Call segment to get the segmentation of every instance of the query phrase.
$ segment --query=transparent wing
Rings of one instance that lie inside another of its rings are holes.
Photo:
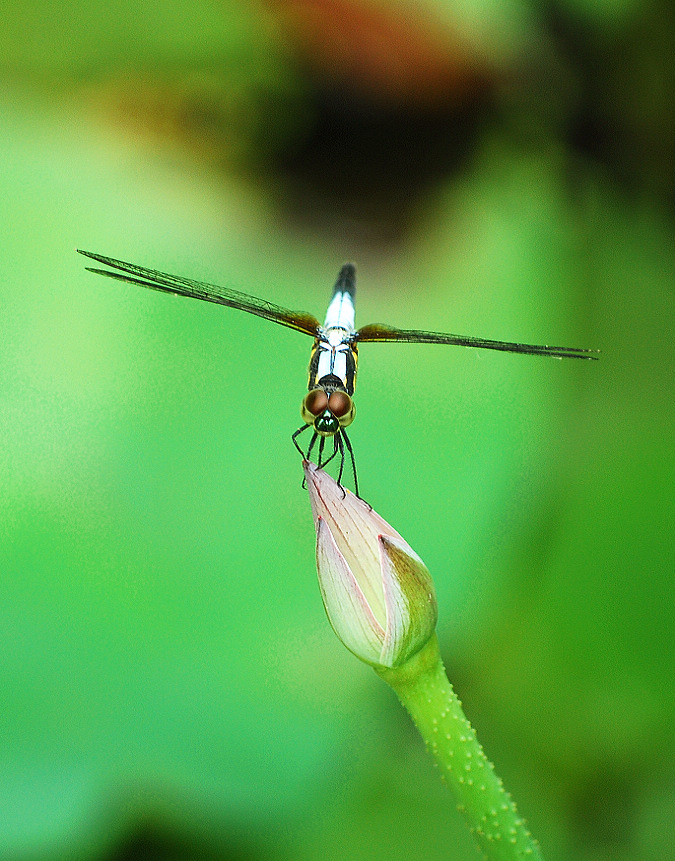
[[[78,253],[127,274],[102,269],[87,267],[89,271],[122,281],[135,284],[152,289],[211,302],[242,310],[315,337],[320,327],[319,321],[309,313],[292,311],[256,297],[245,294],[238,291],[153,270],[97,254],[77,249]]]
[[[594,350],[541,345],[534,345],[511,342],[505,342],[474,337],[414,330],[399,329],[380,324],[370,324],[358,329],[355,338],[359,343],[368,342],[398,342],[444,344],[536,355],[542,355],[560,358],[576,358],[597,360],[599,351]]]

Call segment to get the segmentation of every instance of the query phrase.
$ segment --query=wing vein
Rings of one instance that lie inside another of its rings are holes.
[[[89,271],[124,282],[136,284],[147,288],[223,305],[248,312],[286,327],[300,331],[315,337],[320,327],[319,321],[309,313],[291,310],[262,299],[231,289],[208,283],[173,275],[94,253],[76,249],[83,255],[121,272],[87,267]]]
[[[596,350],[545,345],[537,345],[514,342],[506,342],[469,336],[414,330],[400,329],[379,324],[370,324],[359,329],[356,335],[357,342],[399,342],[445,344],[535,355],[544,355],[559,358],[597,359]]]

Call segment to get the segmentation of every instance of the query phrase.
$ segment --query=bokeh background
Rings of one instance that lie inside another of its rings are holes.
[[[337,642],[324,617],[314,571],[312,522],[290,433],[298,427],[310,340],[237,311],[124,286],[86,273],[78,247],[232,287],[322,316],[339,266],[349,258],[359,266],[358,320],[505,339],[602,348],[600,363],[564,361],[419,345],[363,345],[353,433],[363,494],[424,558],[435,579],[440,603],[439,635],[449,674],[483,743],[551,861],[614,861],[674,858],[673,542],[674,7],[666,0],[510,0],[260,0],[66,1],[3,0],[0,38],[0,858],[16,861],[447,859],[478,858],[452,800],[393,694]]]

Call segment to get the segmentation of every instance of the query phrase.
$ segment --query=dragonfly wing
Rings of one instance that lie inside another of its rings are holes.
[[[567,358],[598,359],[594,353],[600,352],[595,350],[560,347],[545,345],[535,345],[512,342],[505,342],[466,336],[414,330],[399,329],[381,324],[371,324],[363,327],[356,332],[356,341],[361,342],[398,342],[444,344],[536,355],[542,355],[560,358]]]
[[[89,271],[122,281],[165,292],[212,302],[245,311],[315,337],[320,327],[319,321],[309,313],[292,311],[256,297],[234,290],[145,268],[140,266],[78,249],[78,253],[121,272],[87,267]]]

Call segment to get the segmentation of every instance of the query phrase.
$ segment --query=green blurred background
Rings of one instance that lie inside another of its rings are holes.
[[[316,582],[311,515],[290,433],[298,427],[310,340],[251,316],[103,280],[86,272],[75,246],[238,289],[322,316],[339,266],[349,258],[359,265],[358,321],[603,349],[599,364],[416,345],[363,345],[353,433],[363,494],[423,557],[435,579],[440,605],[439,635],[448,672],[483,743],[551,860],[674,859],[672,353],[675,173],[673,5],[667,2],[318,0],[113,2],[4,0],[0,33],[0,368],[0,858],[16,860],[248,859],[470,859],[478,856],[450,797],[392,692],[340,646],[325,619]]]

